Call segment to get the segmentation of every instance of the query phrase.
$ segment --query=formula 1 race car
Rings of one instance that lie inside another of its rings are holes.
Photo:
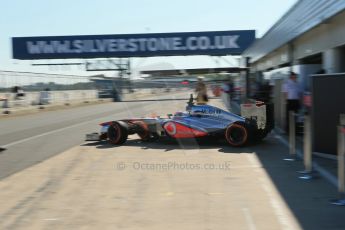
[[[225,139],[229,145],[237,147],[242,146],[251,141],[260,140],[264,138],[272,129],[268,126],[258,126],[257,117],[245,118],[210,105],[194,105],[192,94],[187,106],[185,112],[177,112],[173,115],[169,115],[165,118],[158,117],[150,118],[135,118],[104,122],[100,124],[102,128],[100,133],[92,133],[86,135],[86,141],[92,141],[107,140],[112,144],[117,145],[121,145],[125,143],[129,135],[136,134],[144,141],[154,141],[163,138],[181,139],[188,138],[213,138]]]

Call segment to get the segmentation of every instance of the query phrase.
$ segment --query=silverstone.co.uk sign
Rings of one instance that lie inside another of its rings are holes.
[[[12,38],[13,52],[13,58],[25,60],[42,59],[57,59],[80,58],[94,58],[117,57],[140,57],[163,56],[205,55],[239,55],[255,41],[255,30],[241,30],[239,31],[224,31],[202,32],[170,33],[134,34],[108,35],[59,36],[25,37],[16,37]]]

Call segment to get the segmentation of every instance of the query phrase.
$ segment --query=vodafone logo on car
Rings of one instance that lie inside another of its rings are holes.
[[[179,123],[173,122],[167,122],[164,126],[164,128],[167,134],[172,137],[177,138],[192,138],[206,136],[207,134],[207,132],[202,131],[195,129],[192,128]]]
[[[172,136],[176,134],[176,127],[175,123],[171,122],[167,122],[164,126],[164,128],[168,134]]]

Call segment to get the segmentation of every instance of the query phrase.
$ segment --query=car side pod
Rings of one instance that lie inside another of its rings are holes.
[[[209,134],[208,133],[188,126],[177,122],[171,121],[167,121],[163,126],[164,129],[168,136],[178,139],[187,138],[193,138],[206,136]]]
[[[249,138],[249,132],[244,122],[236,122],[231,124],[226,128],[225,134],[225,138],[228,143],[229,144],[234,147],[239,147],[244,145],[248,142]]]
[[[121,145],[125,143],[128,137],[128,125],[126,122],[120,121],[115,121],[109,126],[107,134],[109,142],[114,145]]]

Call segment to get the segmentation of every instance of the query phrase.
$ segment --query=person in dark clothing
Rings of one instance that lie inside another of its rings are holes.
[[[325,74],[327,72],[323,69],[320,69],[319,71],[314,74]]]
[[[270,102],[271,98],[271,96],[272,86],[268,83],[270,82],[266,81],[261,84],[258,85],[257,90],[254,96],[254,100],[255,99],[259,101],[266,102],[266,103]]]
[[[12,93],[16,94],[15,95],[15,100],[18,100],[25,96],[25,94],[22,88],[18,86],[14,86],[12,90]]]
[[[234,95],[234,84],[232,80],[229,80],[228,85],[229,96],[230,100],[233,99]]]

